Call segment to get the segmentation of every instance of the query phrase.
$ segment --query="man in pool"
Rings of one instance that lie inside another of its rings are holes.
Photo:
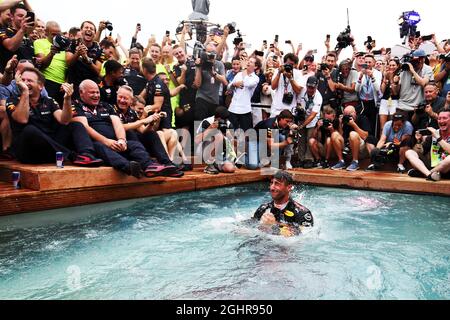
[[[287,237],[295,236],[301,234],[303,229],[313,227],[314,221],[312,214],[310,210],[296,202],[291,197],[294,182],[292,175],[284,171],[278,171],[271,180],[270,190],[273,201],[269,203],[262,205],[256,212],[253,219],[260,221],[260,229],[277,235],[281,235]]]

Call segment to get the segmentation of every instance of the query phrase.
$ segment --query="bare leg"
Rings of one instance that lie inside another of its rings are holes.
[[[312,138],[309,140],[309,144],[310,150],[314,158],[314,160],[320,160],[320,156],[319,152],[318,143],[316,139]]]
[[[386,115],[381,115],[379,116],[380,120],[380,137],[381,137],[383,130],[384,127],[388,119],[388,116]]]
[[[350,139],[350,146],[352,153],[353,161],[357,161],[359,160],[359,156],[361,140],[360,136],[355,132],[354,131],[350,133],[349,141]]]
[[[332,145],[339,160],[340,161],[344,161],[343,154],[344,144],[344,140],[342,136],[339,133],[335,132],[332,134],[331,141]]]
[[[420,158],[419,157],[417,153],[413,150],[408,150],[405,154],[405,156],[409,161],[413,168],[414,168],[420,171],[424,176],[428,177],[431,173]]]

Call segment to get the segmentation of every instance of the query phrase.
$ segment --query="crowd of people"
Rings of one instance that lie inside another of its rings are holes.
[[[278,158],[282,168],[317,168],[353,171],[360,170],[360,160],[370,157],[371,163],[367,170],[379,170],[386,162],[395,161],[398,173],[437,181],[450,175],[450,40],[439,42],[434,34],[430,40],[437,49],[428,54],[421,49],[424,37],[409,35],[410,52],[401,57],[392,56],[389,48],[376,49],[374,43],[366,40],[365,49],[359,50],[353,37],[347,45],[353,48],[353,58],[340,60],[343,45],[331,48],[331,37],[325,37],[326,55],[320,58],[313,50],[305,51],[287,40],[292,52],[281,52],[277,35],[273,42],[264,41],[259,50],[250,51],[241,37],[235,37],[232,47],[227,44],[234,27],[227,25],[222,30],[212,29],[192,53],[187,50],[187,38],[194,31],[186,25],[181,31],[179,41],[173,40],[168,30],[159,43],[153,35],[144,46],[138,40],[141,27],[138,23],[130,47],[123,46],[120,38],[102,37],[104,31],[112,28],[109,21],[101,21],[98,25],[87,20],[63,33],[57,21],[43,21],[35,17],[29,1],[3,0],[0,4],[0,112],[1,158],[33,164],[53,162],[56,152],[62,152],[73,164],[81,166],[111,166],[137,178],[158,176],[179,177],[192,169],[191,154],[201,155],[207,174],[232,173],[242,166],[252,169],[275,165],[269,159]]]

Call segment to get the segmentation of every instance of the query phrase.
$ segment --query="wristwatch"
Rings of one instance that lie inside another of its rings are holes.
[[[437,140],[438,145],[443,139],[441,138],[443,137],[439,137]]]

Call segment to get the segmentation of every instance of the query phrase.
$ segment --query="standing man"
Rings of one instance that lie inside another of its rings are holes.
[[[278,171],[271,180],[270,191],[272,198],[272,202],[262,205],[256,212],[253,219],[258,220],[263,230],[268,231],[274,234],[289,237],[299,235],[306,228],[310,228],[314,226],[314,221],[312,213],[308,209],[292,199],[291,194],[293,190],[294,181],[292,175],[284,171]]]

